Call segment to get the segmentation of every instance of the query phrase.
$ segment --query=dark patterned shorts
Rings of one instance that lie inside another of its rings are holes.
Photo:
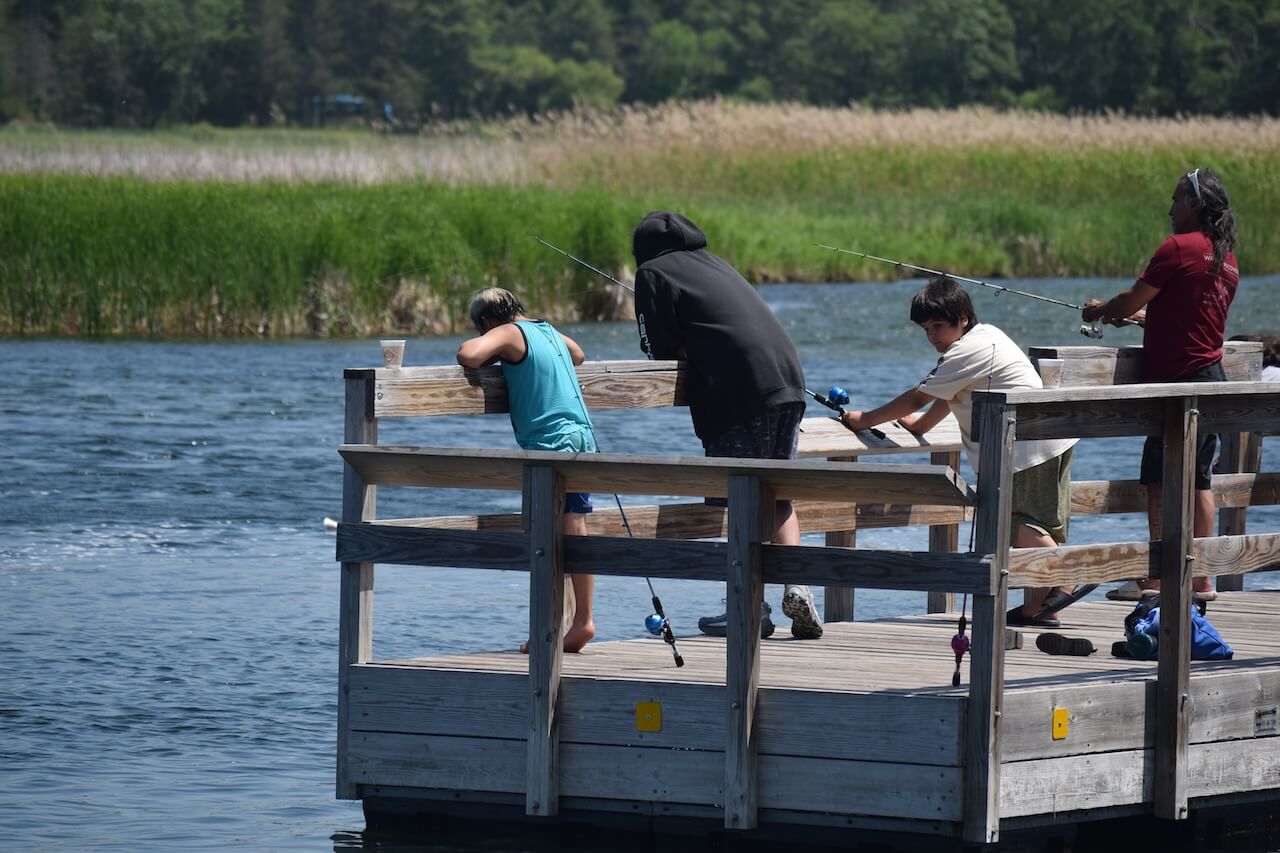
[[[709,440],[703,442],[705,457],[713,457],[776,459],[793,459],[796,455],[800,425],[805,409],[803,401],[773,407],[743,424],[735,426]],[[723,498],[705,498],[706,505],[727,506],[727,501]]]

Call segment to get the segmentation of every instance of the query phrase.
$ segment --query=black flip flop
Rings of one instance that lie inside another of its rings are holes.
[[[1037,614],[1037,619],[1053,615],[1088,595],[1098,587],[1098,583],[1090,583],[1077,586],[1070,594],[1062,593],[1059,589],[1055,588],[1046,595],[1041,609]]]
[[[1006,624],[1012,627],[1035,628],[1044,628],[1055,629],[1060,627],[1060,621],[1052,616],[1038,615],[1034,617],[1027,617],[1023,615],[1022,606],[1017,606],[1008,611],[1006,617]]]
[[[1037,637],[1036,644],[1041,651],[1051,655],[1090,656],[1095,652],[1095,647],[1088,639],[1080,637],[1068,637],[1055,633],[1043,633]]]

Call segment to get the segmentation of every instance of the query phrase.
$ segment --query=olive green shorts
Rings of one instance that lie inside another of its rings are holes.
[[[1011,504],[1012,508],[1011,543],[1019,525],[1025,525],[1061,544],[1067,541],[1071,504],[1070,467],[1074,446],[1059,456],[1014,474],[1012,480]]]

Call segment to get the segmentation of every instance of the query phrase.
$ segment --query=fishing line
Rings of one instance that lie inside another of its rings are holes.
[[[566,257],[615,284],[634,294],[634,288],[626,284],[620,280],[606,272],[575,256],[566,251],[555,246],[536,235],[533,235],[533,239],[539,243]]]
[[[992,289],[1000,293],[1010,293],[1079,311],[1083,310],[1084,306],[1025,291],[1011,288],[968,277],[920,266],[906,262],[886,258],[844,248],[818,243],[817,247],[841,253],[847,254],[934,276],[948,276],[956,280]],[[1103,337],[1102,329],[1096,325],[1082,324],[1080,328],[1081,334],[1094,339],[1099,339]],[[1141,321],[1132,321],[1136,325],[1142,325]]]
[[[951,648],[955,655],[955,668],[952,678],[952,687],[958,687],[960,683],[962,661],[965,653],[971,651],[971,639],[966,635],[967,623],[967,605],[968,593],[965,592],[962,599],[962,610],[958,621],[957,632],[951,640]],[[989,358],[986,392],[990,393],[996,347],[993,341]],[[968,550],[972,552],[975,545],[976,517],[970,523],[970,533]]]

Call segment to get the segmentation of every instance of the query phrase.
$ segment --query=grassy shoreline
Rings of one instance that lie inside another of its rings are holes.
[[[606,125],[541,125],[442,131],[441,139],[361,143],[354,135],[317,136],[308,143],[307,169],[288,171],[298,133],[265,143],[261,133],[217,134],[213,147],[256,168],[215,180],[189,164],[211,157],[195,140],[77,134],[65,139],[0,132],[0,335],[308,336],[443,333],[460,327],[469,293],[492,282],[520,291],[531,309],[557,320],[608,318],[624,309],[618,291],[532,241],[534,233],[611,272],[628,271],[631,228],[651,208],[682,209],[707,231],[711,246],[756,281],[886,280],[895,269],[816,248],[825,242],[976,276],[1134,276],[1168,230],[1168,200],[1175,178],[1193,165],[1210,165],[1226,179],[1241,223],[1240,267],[1247,276],[1280,271],[1280,233],[1271,227],[1280,211],[1280,122],[1206,122],[1158,144],[1171,130],[1135,120],[1084,124],[1075,119],[941,113],[898,117],[842,111],[759,114],[724,105],[694,105],[689,112],[648,116],[649,136],[638,139],[634,115]],[[352,151],[402,164],[411,150],[445,170],[352,175]],[[15,150],[57,152],[62,168]],[[147,153],[112,169],[111,152]],[[470,153],[450,165],[440,158],[449,151]],[[180,159],[160,164],[165,150]]]

